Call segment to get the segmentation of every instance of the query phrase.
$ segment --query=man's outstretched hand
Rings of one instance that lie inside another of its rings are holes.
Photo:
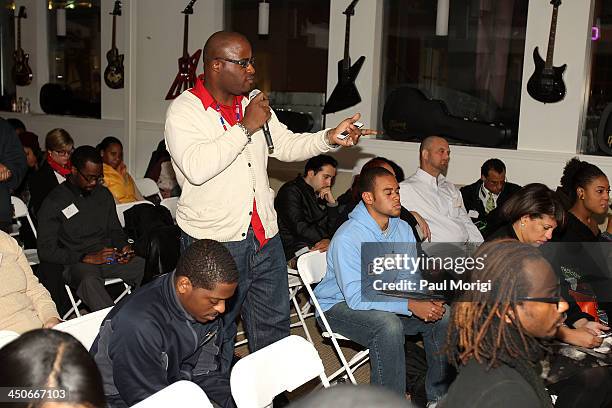
[[[377,134],[377,131],[370,129],[359,129],[354,124],[361,117],[360,113],[356,113],[355,115],[342,121],[337,127],[328,131],[329,142],[332,144],[348,147],[358,144],[359,138],[363,135],[368,135]],[[348,137],[343,139],[340,137],[343,131],[348,131]]]

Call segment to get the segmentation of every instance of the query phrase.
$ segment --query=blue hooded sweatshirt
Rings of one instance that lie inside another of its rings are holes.
[[[416,240],[408,223],[398,218],[390,218],[387,230],[383,232],[380,227],[368,212],[362,200],[349,215],[349,220],[342,225],[335,234],[330,244],[327,255],[327,269],[326,274],[314,291],[323,311],[327,311],[336,304],[345,301],[352,310],[380,310],[408,316],[413,314],[408,309],[407,299],[378,295],[375,301],[362,299],[361,292],[362,285],[361,274],[361,253],[362,243],[372,242],[384,244],[403,243],[412,243],[406,246],[409,252],[408,256],[417,257]],[[397,275],[396,280],[409,277],[410,271],[402,270]]]

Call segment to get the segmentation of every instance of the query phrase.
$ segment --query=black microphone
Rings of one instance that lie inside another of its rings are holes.
[[[267,145],[269,154],[272,154],[274,151],[274,147],[269,128],[267,121],[266,121],[262,127]],[[249,96],[249,100],[251,100],[255,98],[261,91],[258,89],[254,89],[250,92]]]

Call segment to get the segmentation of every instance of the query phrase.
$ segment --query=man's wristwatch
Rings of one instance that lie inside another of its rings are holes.
[[[251,143],[251,132],[241,123],[243,122],[238,122],[237,125],[245,134],[248,140],[248,143]]]

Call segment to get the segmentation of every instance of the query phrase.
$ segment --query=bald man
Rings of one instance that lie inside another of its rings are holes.
[[[270,187],[266,169],[269,156],[284,161],[301,161],[329,151],[338,145],[349,146],[356,144],[361,135],[376,133],[369,130],[361,131],[352,124],[360,118],[359,113],[341,122],[336,128],[323,130],[313,134],[293,134],[280,122],[270,108],[267,95],[263,92],[250,100],[246,97],[253,88],[255,81],[255,61],[250,43],[242,34],[231,32],[216,32],[205,43],[203,60],[204,74],[199,77],[194,88],[184,92],[172,102],[167,112],[165,127],[165,139],[182,192],[177,209],[177,222],[182,230],[181,244],[183,252],[193,241],[206,238],[220,241],[228,248],[237,264],[240,276],[239,285],[224,317],[227,333],[225,337],[232,340],[223,353],[231,361],[236,330],[235,319],[241,314],[249,341],[250,350],[255,351],[289,335],[289,307],[287,273],[283,248],[278,234],[277,217],[273,206],[274,192]],[[262,127],[267,122],[274,146],[273,154],[269,154]],[[349,132],[346,139],[338,137],[344,131]]]
[[[483,238],[478,229],[472,222],[465,209],[460,191],[454,184],[446,179],[450,157],[450,149],[448,143],[444,138],[437,136],[429,136],[422,141],[419,151],[420,159],[420,166],[415,173],[400,184],[401,192],[401,205],[411,211],[416,211],[428,222],[431,233],[431,242],[463,243],[468,242],[482,242]]]

